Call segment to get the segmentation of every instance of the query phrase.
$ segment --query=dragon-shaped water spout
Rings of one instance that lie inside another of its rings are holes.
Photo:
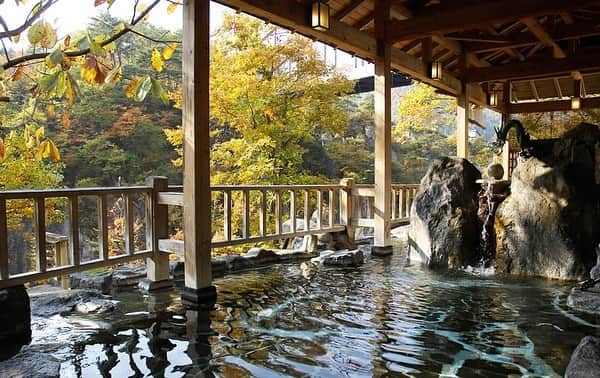
[[[500,154],[505,143],[509,132],[511,128],[515,128],[517,135],[517,139],[519,143],[521,149],[520,156],[527,157],[531,155],[531,142],[529,134],[525,130],[521,122],[517,120],[509,120],[499,129],[495,128],[496,137],[496,141],[492,143],[493,147],[497,148],[496,154]]]

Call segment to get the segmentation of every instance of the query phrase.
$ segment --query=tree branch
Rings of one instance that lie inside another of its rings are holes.
[[[117,40],[124,35],[132,31],[132,26],[134,26],[142,20],[161,0],[155,0],[142,12],[141,12],[131,24],[100,43],[99,45],[103,47]],[[5,70],[28,61],[45,59],[50,54],[46,52],[44,53],[35,53],[18,57],[4,63],[2,66]],[[75,57],[85,55],[89,53],[91,49],[87,48],[82,50],[70,51],[65,52],[64,54],[69,57]]]
[[[130,32],[146,39],[156,43],[166,43],[164,44],[173,43],[181,43],[181,41],[177,40],[163,40],[154,38],[137,31],[133,29],[130,29]]]
[[[32,14],[32,12],[35,6],[32,8],[23,24],[15,29],[9,31],[3,19],[2,22],[3,26],[6,30],[4,32],[0,32],[0,39],[13,37],[20,34],[33,24],[44,12],[59,0],[50,0],[42,5],[36,13]]]

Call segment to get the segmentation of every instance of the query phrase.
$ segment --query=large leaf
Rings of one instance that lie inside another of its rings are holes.
[[[178,4],[176,3],[170,3],[167,7],[167,13],[170,14],[174,13],[177,8]]]
[[[164,62],[160,52],[159,53],[158,49],[154,48],[152,51],[151,60],[151,65],[154,70],[158,72],[162,71],[164,67]]]
[[[151,79],[152,85],[152,95],[161,99],[164,104],[167,105],[169,104],[169,98],[168,94],[163,88],[157,80]]]
[[[163,49],[162,55],[162,58],[165,60],[170,60],[173,55],[176,49],[178,44],[174,42],[170,43]]]
[[[117,83],[121,80],[122,76],[122,66],[118,65],[110,71],[108,73],[104,82],[108,84],[113,83]]]
[[[134,99],[135,100],[139,102],[143,101],[151,89],[152,87],[152,78],[149,76],[145,76],[139,83],[137,88],[136,89]]]
[[[58,84],[59,76],[62,71],[61,70],[57,70],[47,75],[40,80],[40,85],[43,90],[47,92],[49,92],[53,90],[56,86]]]
[[[126,88],[126,89],[125,93],[127,98],[132,98],[134,97],[138,87],[139,86],[140,78],[135,78],[133,79],[132,79]]]
[[[52,26],[48,23],[44,21],[38,21],[32,25],[29,29],[27,36],[29,41],[33,46],[40,45],[41,47],[50,49],[56,45],[57,39],[56,32]]]
[[[55,49],[45,58],[45,62],[48,68],[52,68],[63,61],[64,56],[60,46]]]

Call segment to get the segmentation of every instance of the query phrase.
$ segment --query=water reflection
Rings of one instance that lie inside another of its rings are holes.
[[[358,270],[321,269],[315,270],[305,265],[291,264],[218,279],[219,301],[212,309],[190,309],[180,303],[176,291],[141,298],[138,293],[120,293],[120,312],[96,319],[103,328],[89,332],[66,354],[74,358],[62,366],[64,376],[112,376],[117,377],[166,376],[317,376],[321,377],[406,375],[411,376],[475,376],[538,375],[551,376],[563,373],[571,353],[584,334],[599,334],[598,329],[574,320],[573,316],[582,317],[554,304],[563,302],[570,286],[552,281],[487,278],[427,271],[417,266],[406,267],[400,253],[390,258],[373,260]],[[600,320],[586,317],[590,325]],[[71,317],[70,322],[82,322],[77,317]],[[38,335],[36,343],[44,342]]]

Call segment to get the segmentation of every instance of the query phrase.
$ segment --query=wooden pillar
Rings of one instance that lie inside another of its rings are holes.
[[[209,161],[210,157],[209,132],[209,0],[185,0],[183,11],[183,49],[182,53],[183,83],[183,106],[182,110],[184,137],[184,242],[185,268],[185,286],[181,297],[193,303],[212,301],[216,298],[216,290],[212,283],[211,260],[211,215],[210,172]]]
[[[151,291],[173,286],[173,282],[170,277],[169,256],[167,253],[161,253],[159,246],[159,239],[168,239],[168,209],[167,205],[158,205],[158,194],[168,190],[168,180],[166,177],[154,176],[147,179],[146,184],[153,188],[146,206],[150,207],[150,213],[151,217],[148,221],[148,227],[152,228],[150,233],[151,237],[149,245],[152,249],[153,253],[152,257],[146,258],[147,278],[139,282],[139,288],[145,291]],[[126,222],[126,227],[129,227],[129,218]]]
[[[468,159],[469,155],[469,122],[470,112],[468,86],[464,80],[461,84],[461,93],[458,94],[457,99],[457,120],[456,133],[457,157]],[[461,56],[461,65],[465,71],[467,67],[466,55],[463,52]]]
[[[374,218],[375,230],[374,246],[372,250],[373,254],[387,255],[392,253],[391,239],[390,235],[391,231],[391,44],[386,40],[387,28],[390,17],[390,0],[385,0],[375,1],[375,33],[377,41],[377,48],[375,60],[375,92],[374,96],[375,116],[375,210]]]
[[[504,104],[504,108],[505,110],[502,114],[502,119],[500,127],[501,127],[507,122],[511,119],[511,115],[508,111],[510,103],[511,95],[511,90],[512,90],[510,81],[505,81],[503,88],[503,96],[502,100]],[[501,159],[501,163],[503,167],[504,171],[503,179],[508,180],[510,177],[510,140],[508,137],[502,149]]]

